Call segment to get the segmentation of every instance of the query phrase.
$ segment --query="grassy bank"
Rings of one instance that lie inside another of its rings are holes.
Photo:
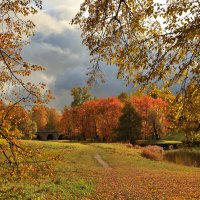
[[[94,199],[165,199],[196,198],[200,197],[200,168],[187,167],[159,161],[151,161],[140,156],[140,149],[136,149],[124,144],[94,144],[86,143],[50,142],[26,141],[25,143],[35,148],[41,148],[41,151],[47,152],[56,155],[60,155],[61,159],[54,163],[55,173],[52,177],[45,177],[35,181],[25,180],[19,180],[16,182],[12,180],[7,180],[1,176],[0,180],[2,187],[6,192],[6,189],[11,188],[9,194],[11,194],[8,199]],[[94,157],[98,153],[101,157],[112,169],[104,168]],[[1,193],[0,199],[5,197],[6,194]]]

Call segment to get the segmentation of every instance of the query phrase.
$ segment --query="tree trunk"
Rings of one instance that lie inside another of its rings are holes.
[[[156,127],[155,121],[153,121],[153,129],[154,133],[153,136],[155,136],[156,140],[159,140],[160,138],[158,133]]]

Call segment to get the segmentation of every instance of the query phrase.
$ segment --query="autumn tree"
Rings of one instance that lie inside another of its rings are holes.
[[[47,111],[46,107],[44,106],[33,106],[32,108],[31,117],[33,121],[37,124],[37,130],[40,131],[44,131],[46,127],[48,122]]]
[[[69,108],[65,107],[64,111],[61,117],[61,129],[63,133],[72,138],[78,137],[81,139],[90,139],[102,141],[112,141],[116,138],[115,134],[115,130],[118,124],[119,117],[121,113],[121,109],[123,105],[119,100],[119,99],[115,97],[109,98],[101,98],[96,100],[86,101],[82,105],[75,107]]]
[[[187,139],[187,141],[192,142],[200,142],[200,92],[200,88],[194,92],[194,87],[196,86],[192,84],[188,84],[188,89],[185,95],[188,99],[188,101],[185,101],[184,97],[180,96],[179,100],[174,104],[171,107],[172,116],[171,117],[174,123],[172,125],[172,130],[176,132],[180,132],[184,133]]]
[[[80,135],[84,136],[84,133],[81,133],[82,127],[82,116],[83,112],[82,111],[81,106],[77,107],[65,107],[61,115],[60,122],[60,130],[66,138],[73,139],[80,137]]]
[[[29,82],[27,77],[31,75],[35,71],[40,71],[45,69],[41,66],[33,65],[24,61],[21,55],[24,46],[28,43],[26,39],[34,34],[34,23],[26,17],[37,13],[37,10],[42,8],[41,0],[18,0],[12,1],[2,0],[0,3],[0,55],[0,97],[7,105],[3,113],[1,113],[0,130],[0,136],[4,139],[5,143],[0,143],[0,152],[4,157],[4,164],[11,168],[12,174],[26,174],[31,171],[33,172],[41,164],[37,159],[41,154],[37,151],[32,151],[31,148],[24,146],[19,140],[24,136],[19,132],[12,129],[10,122],[14,117],[14,111],[20,104],[27,105],[37,104],[48,102],[51,97],[50,91],[45,89],[45,85],[42,83],[35,83]]]
[[[91,100],[92,96],[89,92],[89,88],[85,87],[74,87],[76,88],[72,88],[71,91],[71,95],[73,98],[73,100],[71,104],[72,107],[78,106],[82,105],[85,101]]]
[[[121,114],[121,110],[123,106],[123,105],[118,98],[114,97],[109,97],[111,98],[102,98],[97,100],[97,105],[96,110],[97,114],[96,117],[97,135],[99,136],[100,140],[108,142],[113,141],[116,137],[116,127],[117,127],[119,122],[119,118]]]
[[[168,103],[163,100],[164,99],[158,98],[152,98],[151,96],[143,94],[141,94],[137,96],[132,96],[131,100],[130,98],[130,103],[136,108],[137,112],[141,115],[142,119],[142,138],[147,139],[151,136],[151,137],[156,135],[157,139],[165,135],[169,130],[169,116]],[[157,127],[155,130],[153,127],[153,123],[156,123]],[[162,129],[159,128],[159,132],[157,131],[156,133],[156,131],[158,127],[162,127]]]
[[[60,128],[59,128],[60,130],[63,134],[71,137],[74,131],[72,110],[70,108],[66,107],[65,107],[62,113],[60,120]]]
[[[59,127],[60,118],[60,114],[58,112],[55,108],[45,108],[47,109],[46,113],[47,111],[47,123],[45,129],[45,130],[49,131],[47,130],[52,131],[58,131]]]
[[[97,117],[98,101],[92,100],[93,101],[88,101],[82,104],[82,105],[78,110],[78,122],[79,126],[80,134],[83,139],[96,139],[97,137]]]
[[[13,111],[9,113],[8,118],[10,118],[9,123],[11,127],[11,131],[21,132],[22,136],[23,134],[22,138],[27,139],[33,139],[35,134],[37,130],[37,126],[35,122],[31,120],[31,117],[29,111],[25,109],[22,105],[18,104],[20,105],[14,107],[12,110]],[[6,109],[3,110],[6,112]],[[9,109],[9,106],[8,107]]]
[[[36,138],[37,126],[36,122],[32,121],[29,117],[29,119],[27,119],[27,121],[20,126],[20,129],[22,129],[22,132],[24,136],[23,135],[23,139],[27,139],[31,140]]]
[[[149,126],[149,131],[151,132],[152,136],[152,140],[158,140],[160,139],[162,134],[163,134],[164,125],[163,125],[161,120],[160,119],[158,114],[155,109],[151,109],[153,110],[149,110],[147,118]]]
[[[80,5],[80,10],[72,20],[72,24],[78,24],[82,31],[83,42],[88,48],[92,57],[93,67],[90,73],[90,82],[95,81],[100,72],[100,67],[101,61],[105,61],[108,65],[113,64],[118,67],[118,78],[124,78],[128,83],[149,89],[156,84],[162,87],[166,90],[174,85],[178,83],[180,86],[179,94],[177,94],[176,102],[182,101],[178,109],[181,116],[185,110],[181,104],[189,104],[193,101],[191,98],[195,98],[196,94],[199,89],[200,71],[199,61],[200,41],[200,22],[199,18],[200,8],[200,0],[179,0],[175,1],[167,0],[164,2],[156,2],[152,0],[131,0],[104,0],[100,1],[96,0],[86,0]],[[191,93],[188,99],[188,91]],[[192,90],[190,85],[193,85]],[[185,123],[189,122],[186,119]]]
[[[125,102],[129,97],[129,95],[125,92],[120,93],[118,96],[118,100],[119,98],[121,102]]]
[[[14,129],[17,128],[15,129],[19,129],[23,130],[20,128],[24,125],[21,125],[26,122],[29,117],[28,113],[21,105],[17,105],[19,106],[14,107],[12,111],[12,115],[14,116],[10,116],[11,118],[11,120],[10,120],[12,128]]]
[[[119,119],[119,126],[117,129],[117,130],[119,134],[119,139],[123,141],[128,141],[133,144],[135,144],[136,139],[138,139],[138,137],[141,133],[142,125],[142,118],[140,115],[132,105],[131,103],[126,103],[123,109],[122,108],[122,113]]]

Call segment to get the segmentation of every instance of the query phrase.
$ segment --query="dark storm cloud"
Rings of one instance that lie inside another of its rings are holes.
[[[99,82],[99,83],[94,85],[91,91],[94,95],[98,97],[107,96],[115,96],[119,95],[122,91],[126,91],[128,92],[132,91],[132,87],[130,86],[126,87],[124,81],[122,80],[117,80],[116,77],[117,72],[116,67],[112,66],[113,67],[109,67],[105,66],[106,67],[103,67],[105,75],[105,83],[103,83]],[[73,87],[82,86],[86,85],[86,81],[89,77],[85,75],[88,71],[86,67],[80,66],[75,67],[77,68],[72,69],[68,69],[63,73],[64,74],[58,77],[60,78],[56,80],[54,90],[55,92],[61,90],[59,89],[69,90]]]
[[[82,44],[80,35],[80,31],[69,25],[69,21],[66,21],[65,18],[69,20],[73,12],[73,8],[69,12],[69,8],[65,6],[58,6],[53,9],[52,7],[45,12],[40,12],[38,17],[33,19],[38,27],[35,37],[30,40],[31,44],[24,50],[23,55],[26,60],[32,63],[46,66],[47,70],[32,77],[32,80],[38,80],[47,83],[56,98],[51,104],[61,110],[64,105],[69,105],[72,99],[70,95],[70,88],[78,86],[85,86],[87,78],[86,74],[91,64],[89,62],[89,53]],[[105,66],[101,69],[106,73],[106,83],[97,85],[92,89],[92,93],[97,97],[118,95],[121,91],[132,91],[131,87],[125,87],[125,83],[121,80],[116,80],[116,68]],[[53,4],[53,1],[49,1]]]
[[[130,86],[126,86],[125,81],[121,79],[118,79],[116,78],[117,74],[117,68],[114,66],[103,66],[102,69],[105,75],[105,81],[107,81],[103,84],[99,84],[95,85],[92,91],[95,95],[95,96],[100,97],[104,96],[106,97],[113,96],[117,96],[122,92],[129,92],[133,91],[133,88],[129,85]]]
[[[80,32],[77,30],[73,30],[65,29],[61,34],[59,33],[52,33],[47,36],[41,33],[39,33],[34,37],[33,37],[31,42],[38,43],[45,43],[50,44],[55,47],[58,47],[64,50],[69,47],[71,52],[80,54],[83,53],[87,54],[88,56],[88,52],[86,53],[86,48],[83,47],[81,41]]]
[[[86,73],[87,70],[86,67],[82,66],[78,66],[72,69],[68,69],[64,71],[62,75],[60,75],[58,79],[57,79],[55,83],[54,90],[64,89],[65,90],[69,90],[73,87],[81,86],[85,85],[85,82],[87,78]]]
[[[30,61],[34,63],[41,64],[47,67],[47,69],[46,73],[48,74],[52,74],[56,75],[61,74],[68,68],[73,69],[80,65],[83,66],[89,67],[89,58],[88,53],[85,48],[81,45],[80,35],[76,32],[75,31],[65,30],[63,33],[46,35],[39,33],[31,40],[31,44],[28,48],[24,53],[24,56]]]

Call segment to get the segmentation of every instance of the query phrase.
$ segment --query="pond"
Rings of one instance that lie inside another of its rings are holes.
[[[190,150],[181,150],[177,151],[170,151],[166,152],[164,156],[164,160],[178,164],[189,166],[200,167],[200,151]]]

